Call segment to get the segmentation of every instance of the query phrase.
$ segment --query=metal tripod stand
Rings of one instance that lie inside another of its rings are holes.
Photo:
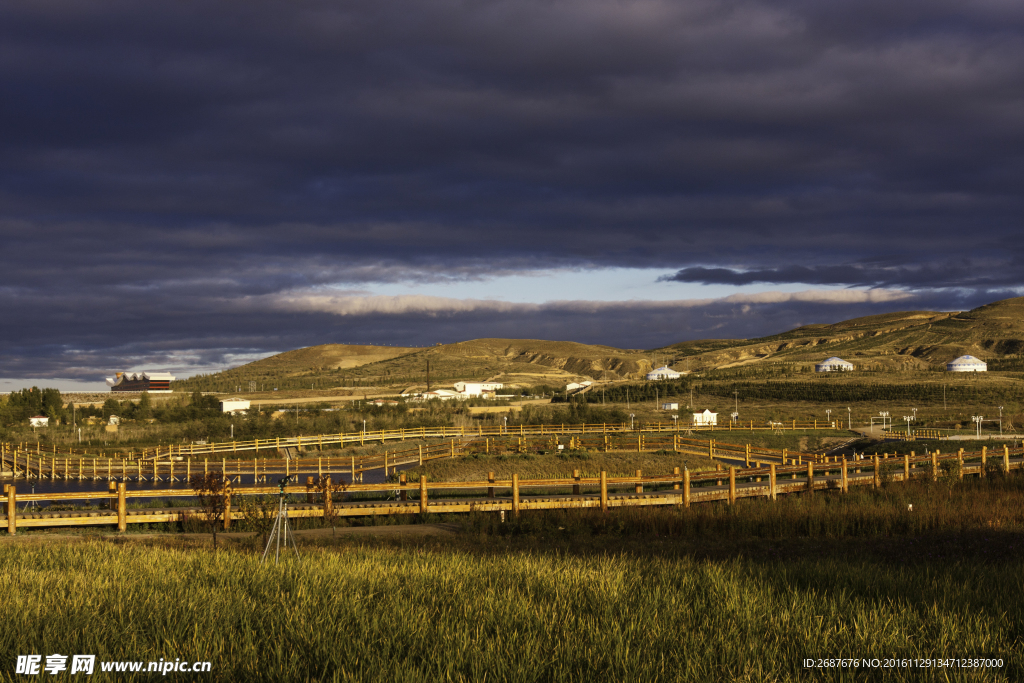
[[[277,565],[280,555],[281,547],[283,544],[286,554],[290,537],[293,550],[297,559],[301,559],[298,552],[293,533],[290,528],[288,519],[285,486],[293,478],[289,476],[279,480],[279,507],[261,562],[265,564],[271,546],[276,544],[274,560]]]

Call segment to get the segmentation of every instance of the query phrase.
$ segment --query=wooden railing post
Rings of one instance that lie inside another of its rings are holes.
[[[602,470],[600,473],[600,498],[601,510],[603,513],[607,513],[608,507],[608,498],[607,475],[606,471]]]
[[[909,454],[904,454],[904,482],[908,482],[910,479],[910,458]]]
[[[426,515],[429,510],[427,483],[427,475],[421,472],[419,482],[419,493],[420,513]]]
[[[232,515],[231,514],[231,487],[229,482],[225,488],[223,519],[223,527],[224,531],[228,531],[230,528]]]
[[[635,493],[639,494],[643,492],[643,485],[641,482],[637,482],[635,486]],[[642,470],[636,470],[636,476],[639,480],[642,476]]]
[[[333,518],[333,477],[329,474],[327,474],[326,489],[323,495],[323,500],[324,518]],[[406,500],[406,492],[404,489],[405,483],[405,474],[403,473],[401,482],[403,489],[401,493],[402,500]]]
[[[108,509],[112,511],[116,511],[117,507],[117,483],[112,480],[108,482],[108,491],[110,495],[108,502]]]
[[[937,450],[931,453],[931,458],[932,480],[934,482],[938,480],[938,457],[939,451]]]
[[[689,508],[691,500],[691,493],[690,472],[687,467],[683,469],[683,499],[684,507]]]
[[[314,476],[307,476],[306,483],[306,503],[313,503]]]
[[[573,473],[573,477],[575,482],[573,485],[573,495],[578,497],[581,493],[581,486],[580,482],[581,478],[580,469],[574,469]]]
[[[8,531],[9,535],[15,535],[17,526],[16,517],[17,510],[16,505],[16,487],[13,485],[5,485],[7,496],[7,511]]]
[[[736,489],[735,468],[731,466],[729,468],[729,494],[728,501],[730,505],[734,504],[736,500]]]
[[[814,471],[813,462],[809,461],[807,464],[807,475],[808,481],[807,485],[809,494],[813,495],[814,489]]]
[[[520,475],[514,473],[512,476],[512,509],[513,517],[518,518],[520,510],[519,476]]]
[[[400,492],[399,496],[401,501],[407,501],[407,492],[406,488],[407,484],[407,476],[404,472],[399,475]]]
[[[964,475],[963,468],[963,457],[964,449],[960,448],[957,455],[958,461],[959,479],[963,480]]]
[[[983,446],[982,448],[981,463],[980,476],[985,477],[987,472],[985,472],[987,465],[987,446]]]
[[[777,498],[777,478],[776,463],[770,463],[769,477],[770,495],[771,500],[775,501]]]
[[[126,484],[120,481],[117,485],[117,505],[118,527],[119,532],[126,532],[126,518],[127,514],[126,509]]]
[[[847,460],[845,456],[842,457],[841,472],[841,489],[843,493],[847,493],[849,488],[848,477],[848,471]]]
[[[1004,444],[1003,463],[1003,470],[1005,474],[1009,474],[1010,468],[1009,454],[1009,450],[1008,446]]]
[[[673,474],[676,478],[680,476],[680,469],[678,466],[673,468]],[[677,478],[673,484],[673,490],[680,490],[680,483]]]
[[[495,480],[495,475],[493,471],[488,472],[488,482],[492,485],[487,488],[487,496],[491,499],[495,498],[495,489],[493,485]]]
[[[879,488],[881,484],[880,469],[880,463],[878,455],[876,454],[873,460],[873,485],[875,489]]]

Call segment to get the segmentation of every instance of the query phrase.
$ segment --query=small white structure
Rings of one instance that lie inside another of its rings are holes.
[[[677,379],[681,377],[681,373],[672,370],[666,365],[651,371],[646,375],[646,379],[652,381],[656,380]]]
[[[454,386],[455,391],[467,397],[493,393],[505,386],[501,383],[457,382]]]
[[[963,355],[947,363],[946,370],[952,372],[987,372],[987,363],[971,355]]]
[[[708,426],[717,425],[717,413],[709,410],[711,409],[704,409],[702,412],[693,412],[693,426]]]
[[[593,381],[586,381],[578,383],[575,382],[569,383],[565,386],[565,390],[567,394],[577,393],[584,390],[593,385]]]
[[[370,404],[378,407],[390,406],[388,407],[398,406],[399,404],[398,400],[384,399],[376,399],[372,401],[371,400]]]
[[[31,426],[34,427],[47,427],[49,422],[49,418],[45,416],[33,416],[28,418]]]
[[[661,410],[678,410],[680,405],[676,402],[666,402],[661,404]]]
[[[815,372],[819,373],[826,372],[841,372],[854,370],[854,364],[837,357],[831,357],[815,365]]]
[[[113,426],[119,425],[120,421],[120,417],[116,415],[110,415],[108,419],[108,425],[115,425]]]
[[[468,397],[468,395],[455,391],[442,389],[424,392],[419,395],[422,400],[435,399],[445,400],[460,399],[464,399]]]
[[[237,398],[229,398],[219,401],[221,413],[228,413],[233,415],[239,413],[244,412],[249,410],[251,405],[249,400],[242,399],[235,397]]]

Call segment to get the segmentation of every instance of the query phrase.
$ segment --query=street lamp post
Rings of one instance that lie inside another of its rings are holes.
[[[847,408],[848,412],[848,430],[852,430],[852,413],[850,407]]]
[[[913,416],[904,416],[904,418],[903,418],[907,423],[907,437],[909,438],[911,434],[910,425],[914,418]]]
[[[827,419],[829,423],[829,426],[832,427],[832,424],[830,419],[830,415],[832,411],[831,409],[826,409]]]
[[[631,413],[630,415],[631,423],[631,432],[634,428],[634,419],[635,415]]]
[[[675,431],[679,432],[678,431],[678,414],[674,414],[671,416],[674,421]]]
[[[972,416],[972,420],[977,424],[976,432],[978,440],[980,438],[980,432],[981,424],[983,420],[983,416],[977,415],[979,416]]]

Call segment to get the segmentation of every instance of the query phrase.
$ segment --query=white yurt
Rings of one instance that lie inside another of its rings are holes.
[[[681,373],[672,370],[666,365],[651,371],[646,376],[646,380],[656,380],[677,379],[681,377]]]
[[[831,357],[815,365],[815,372],[822,373],[820,372],[853,371],[854,369],[854,364],[837,357]]]
[[[983,372],[987,371],[987,363],[971,355],[963,355],[947,363],[946,370],[952,372]]]

